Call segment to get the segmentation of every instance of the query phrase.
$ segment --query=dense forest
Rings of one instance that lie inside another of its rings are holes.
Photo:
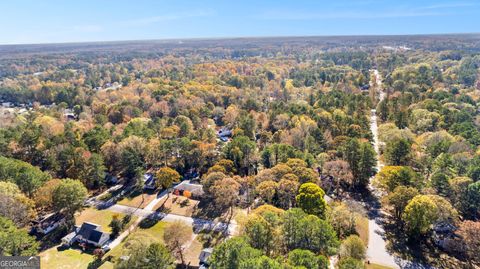
[[[108,199],[119,200],[125,196],[144,193],[144,175],[153,174],[157,191],[170,190],[182,180],[200,184],[204,190],[195,217],[236,223],[237,231],[233,234],[208,234],[204,246],[214,248],[207,264],[212,268],[327,268],[335,261],[337,268],[364,268],[369,262],[364,228],[372,210],[381,211],[388,249],[402,260],[431,265],[435,268],[476,268],[480,263],[480,37],[473,35],[452,36],[280,38],[216,40],[190,40],[11,46],[0,46],[0,252],[4,255],[32,255],[45,251],[71,230],[79,213],[89,206],[85,201],[103,194],[114,184],[122,185],[122,193],[108,192]],[[110,261],[117,268],[143,268],[146,259],[173,269],[174,264],[184,265],[184,250],[179,236],[161,243],[145,238],[141,244],[124,244],[121,253],[130,256],[127,260],[115,257],[113,248]],[[61,212],[67,220],[53,237],[43,237],[29,233],[33,221],[51,212]],[[130,217],[110,222],[113,238],[130,224]],[[375,149],[375,136],[371,128],[372,109],[377,113],[379,155]],[[110,254],[94,251],[99,264]]]

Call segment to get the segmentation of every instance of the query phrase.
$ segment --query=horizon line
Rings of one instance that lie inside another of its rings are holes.
[[[105,43],[118,43],[164,41],[188,41],[192,40],[195,41],[221,40],[244,39],[257,39],[280,38],[295,38],[334,37],[392,37],[399,36],[397,37],[420,36],[449,36],[472,35],[480,35],[480,32],[451,32],[449,33],[437,33],[403,34],[350,34],[328,35],[281,35],[263,36],[259,35],[247,36],[234,36],[212,37],[178,37],[166,38],[144,39],[99,40],[83,41],[75,41],[55,42],[49,43],[45,42],[35,43],[23,43],[7,44],[9,43],[0,44],[1,47],[12,46],[24,46],[47,45],[57,45],[80,44]]]

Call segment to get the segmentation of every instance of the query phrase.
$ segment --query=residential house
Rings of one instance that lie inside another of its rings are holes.
[[[368,84],[362,86],[361,85],[360,90],[364,91],[368,91],[370,89],[370,85]]]
[[[176,195],[185,195],[186,191],[190,193],[191,198],[202,198],[204,194],[203,187],[201,184],[193,184],[188,181],[182,181],[181,183],[173,187],[173,193]]]
[[[226,143],[233,134],[232,130],[229,129],[225,127],[223,127],[218,131],[217,135],[220,140]]]
[[[59,213],[50,213],[32,222],[32,232],[40,234],[45,235],[51,232],[57,228],[62,224],[65,222],[65,218],[63,214]]]
[[[106,233],[101,230],[101,226],[93,223],[88,222],[84,222],[80,227],[76,227],[75,231],[69,234],[62,238],[63,245],[70,246],[75,243],[83,243],[92,245],[96,247],[103,247],[107,243],[110,238],[110,234]]]
[[[143,177],[144,185],[144,189],[153,190],[157,189],[156,188],[155,179],[153,174],[149,173],[145,173]]]

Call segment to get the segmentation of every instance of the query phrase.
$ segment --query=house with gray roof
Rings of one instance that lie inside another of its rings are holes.
[[[63,245],[70,246],[75,243],[84,243],[92,245],[96,247],[103,247],[107,242],[110,238],[110,234],[106,233],[101,230],[101,226],[93,223],[88,222],[84,222],[80,227],[76,227],[75,231],[69,234],[62,238]]]

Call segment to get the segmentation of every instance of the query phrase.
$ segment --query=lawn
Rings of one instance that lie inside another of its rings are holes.
[[[186,263],[192,266],[199,266],[199,256],[203,248],[203,244],[198,240],[197,236],[192,242],[185,252],[185,259]]]
[[[133,207],[138,208],[143,208],[156,198],[157,194],[156,192],[144,192],[146,193],[141,193],[136,195],[132,193],[132,196],[128,196],[117,202],[117,204]]]
[[[101,269],[112,269],[114,268],[114,264],[112,262],[106,261],[98,268]]]
[[[368,246],[369,234],[369,219],[363,216],[358,216],[358,218],[356,220],[356,230],[359,236],[362,240],[364,242],[365,246]]]
[[[366,262],[365,267],[365,269],[394,269],[390,267],[377,264],[372,264],[374,263],[368,264]]]
[[[155,211],[160,209],[160,211],[177,215],[186,216],[191,217],[194,213],[200,201],[187,198],[182,196],[171,195],[168,199],[166,197],[159,201],[154,208]]]
[[[90,207],[85,209],[80,213],[75,216],[76,225],[80,225],[84,222],[89,222],[101,225],[103,231],[110,233],[111,229],[109,225],[114,216],[118,216],[120,219],[124,217],[124,214],[112,212],[107,210],[99,210]],[[133,222],[136,217],[132,217]]]
[[[82,253],[82,251],[78,249],[72,249],[58,250],[57,247],[53,247],[39,254],[41,258],[41,268],[72,269],[78,268],[81,269],[87,268],[89,263],[94,260],[94,256],[88,253]]]
[[[127,238],[116,247],[106,254],[106,256],[110,256],[115,259],[125,254],[124,251],[125,247],[135,242],[149,243],[158,242],[163,243],[163,231],[167,223],[163,222],[158,222],[152,226],[148,228],[137,227]]]
[[[130,246],[139,243],[146,243],[146,244],[155,242],[164,243],[163,238],[164,230],[167,224],[169,223],[160,221],[150,227],[146,227],[142,228],[142,224],[136,229],[118,246],[106,254],[105,258],[111,255],[111,262],[106,262],[99,268],[104,269],[112,268],[112,264],[120,257],[126,254],[126,248]],[[199,240],[198,235],[191,243],[188,247],[185,252],[185,258],[186,262],[193,266],[198,266],[198,258],[200,253],[203,248],[203,244]]]

